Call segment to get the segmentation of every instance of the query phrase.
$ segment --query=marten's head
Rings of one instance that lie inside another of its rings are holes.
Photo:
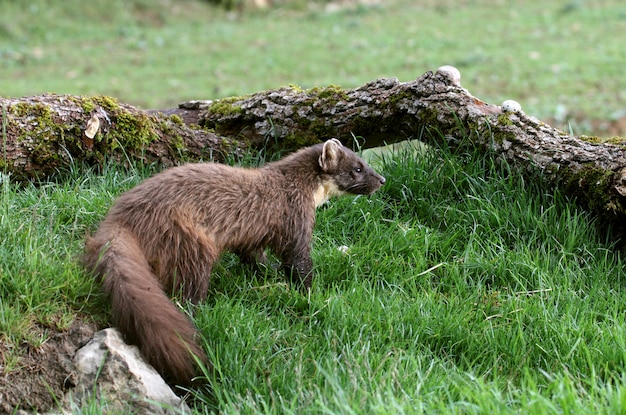
[[[323,143],[322,149],[318,161],[321,172],[321,184],[315,195],[316,202],[317,206],[332,197],[347,194],[371,194],[381,187],[385,182],[385,178],[376,172],[351,150],[343,146],[339,140],[332,138]]]

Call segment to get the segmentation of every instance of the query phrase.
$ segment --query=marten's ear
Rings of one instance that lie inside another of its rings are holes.
[[[331,138],[324,143],[323,147],[322,152],[319,158],[319,163],[321,167],[324,171],[330,171],[338,165],[339,159],[341,156],[343,146],[341,142],[335,138]]]

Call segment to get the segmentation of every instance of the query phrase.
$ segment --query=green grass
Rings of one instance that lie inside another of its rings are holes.
[[[1,356],[6,360],[4,370],[9,371],[19,368],[20,351],[18,345],[25,343],[36,348],[45,342],[48,331],[65,330],[70,326],[78,314],[100,314],[101,320],[104,316],[100,310],[107,309],[98,290],[83,273],[77,259],[81,250],[84,237],[109,206],[112,198],[111,187],[128,183],[129,179],[118,174],[113,174],[87,179],[78,176],[63,183],[51,183],[36,187],[19,188],[2,175],[0,199],[0,233],[2,237],[0,244],[0,332],[11,354]]]
[[[623,254],[599,231],[593,220],[557,191],[546,193],[540,179],[525,180],[480,154],[452,155],[446,150],[407,147],[373,161],[389,180],[373,197],[340,198],[318,210],[313,250],[316,278],[309,299],[286,285],[282,276],[271,268],[255,276],[228,254],[215,269],[208,299],[192,311],[206,348],[217,370],[211,378],[212,393],[196,390],[196,412],[285,413],[619,413],[626,411],[626,335],[624,278],[626,270]],[[78,312],[106,322],[106,306],[97,288],[77,265],[84,235],[93,229],[116,195],[134,185],[151,171],[125,171],[114,168],[102,175],[72,173],[61,183],[20,189],[3,180],[0,228],[5,237],[1,244],[0,312],[4,341],[36,347],[45,340],[35,328],[64,329]],[[19,368],[19,350],[15,350],[8,362]]]
[[[591,219],[557,193],[545,194],[537,181],[525,182],[480,155],[453,156],[436,150],[417,158],[409,150],[382,163],[389,183],[372,198],[341,199],[319,210],[314,252],[317,275],[309,302],[283,284],[280,275],[250,277],[229,258],[215,274],[210,298],[195,311],[196,321],[204,336],[207,348],[218,369],[213,395],[201,395],[206,404],[198,410],[253,413],[621,413],[626,411],[624,367],[626,360],[626,342],[624,277],[626,269],[621,253],[604,240]],[[347,254],[337,248],[347,246]]]
[[[497,105],[507,98],[519,101],[527,113],[543,119],[554,117],[564,124],[573,114],[607,121],[624,114],[625,99],[623,69],[626,64],[620,35],[626,28],[626,5],[618,0],[554,2],[533,0],[518,4],[482,0],[464,4],[448,0],[428,1],[390,0],[371,7],[364,6],[327,13],[321,1],[314,9],[280,7],[269,11],[232,14],[201,1],[130,1],[60,2],[52,6],[44,0],[6,1],[0,5],[0,12],[5,18],[0,25],[0,95],[21,96],[47,92],[113,95],[123,102],[151,108],[170,108],[187,99],[212,99],[255,92],[294,83],[306,87],[334,84],[354,88],[379,77],[396,77],[405,82],[447,63],[461,69],[463,85],[475,95]],[[579,133],[593,134],[588,125],[573,125]]]

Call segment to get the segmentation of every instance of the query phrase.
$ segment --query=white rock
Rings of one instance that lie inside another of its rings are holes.
[[[503,112],[509,112],[518,113],[522,111],[522,107],[521,106],[517,101],[511,100],[506,100],[502,103],[501,108]]]
[[[153,368],[145,362],[137,347],[126,344],[117,329],[109,328],[95,333],[92,339],[83,347],[76,352],[75,363],[78,374],[78,380],[77,385],[69,399],[74,407],[93,399],[100,399],[107,403],[108,412],[123,413],[131,409],[133,414],[171,414],[190,413],[189,408],[170,388]],[[93,392],[97,394],[98,398],[94,397]]]

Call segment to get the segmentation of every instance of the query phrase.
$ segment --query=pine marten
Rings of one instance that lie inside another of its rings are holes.
[[[385,179],[336,139],[331,139],[323,143],[302,149],[282,159],[259,168],[238,168],[215,163],[188,164],[167,169],[124,193],[116,200],[93,237],[87,238],[84,257],[85,268],[103,282],[103,288],[111,298],[113,323],[119,328],[129,342],[138,346],[146,359],[171,383],[189,386],[197,371],[196,358],[207,364],[206,355],[196,341],[196,328],[169,299],[168,295],[182,294],[183,299],[196,303],[206,297],[211,269],[223,251],[235,252],[244,262],[265,261],[265,249],[269,248],[279,257],[290,280],[304,289],[310,289],[312,279],[311,240],[315,218],[315,208],[332,197],[344,194],[371,194],[385,183]]]

